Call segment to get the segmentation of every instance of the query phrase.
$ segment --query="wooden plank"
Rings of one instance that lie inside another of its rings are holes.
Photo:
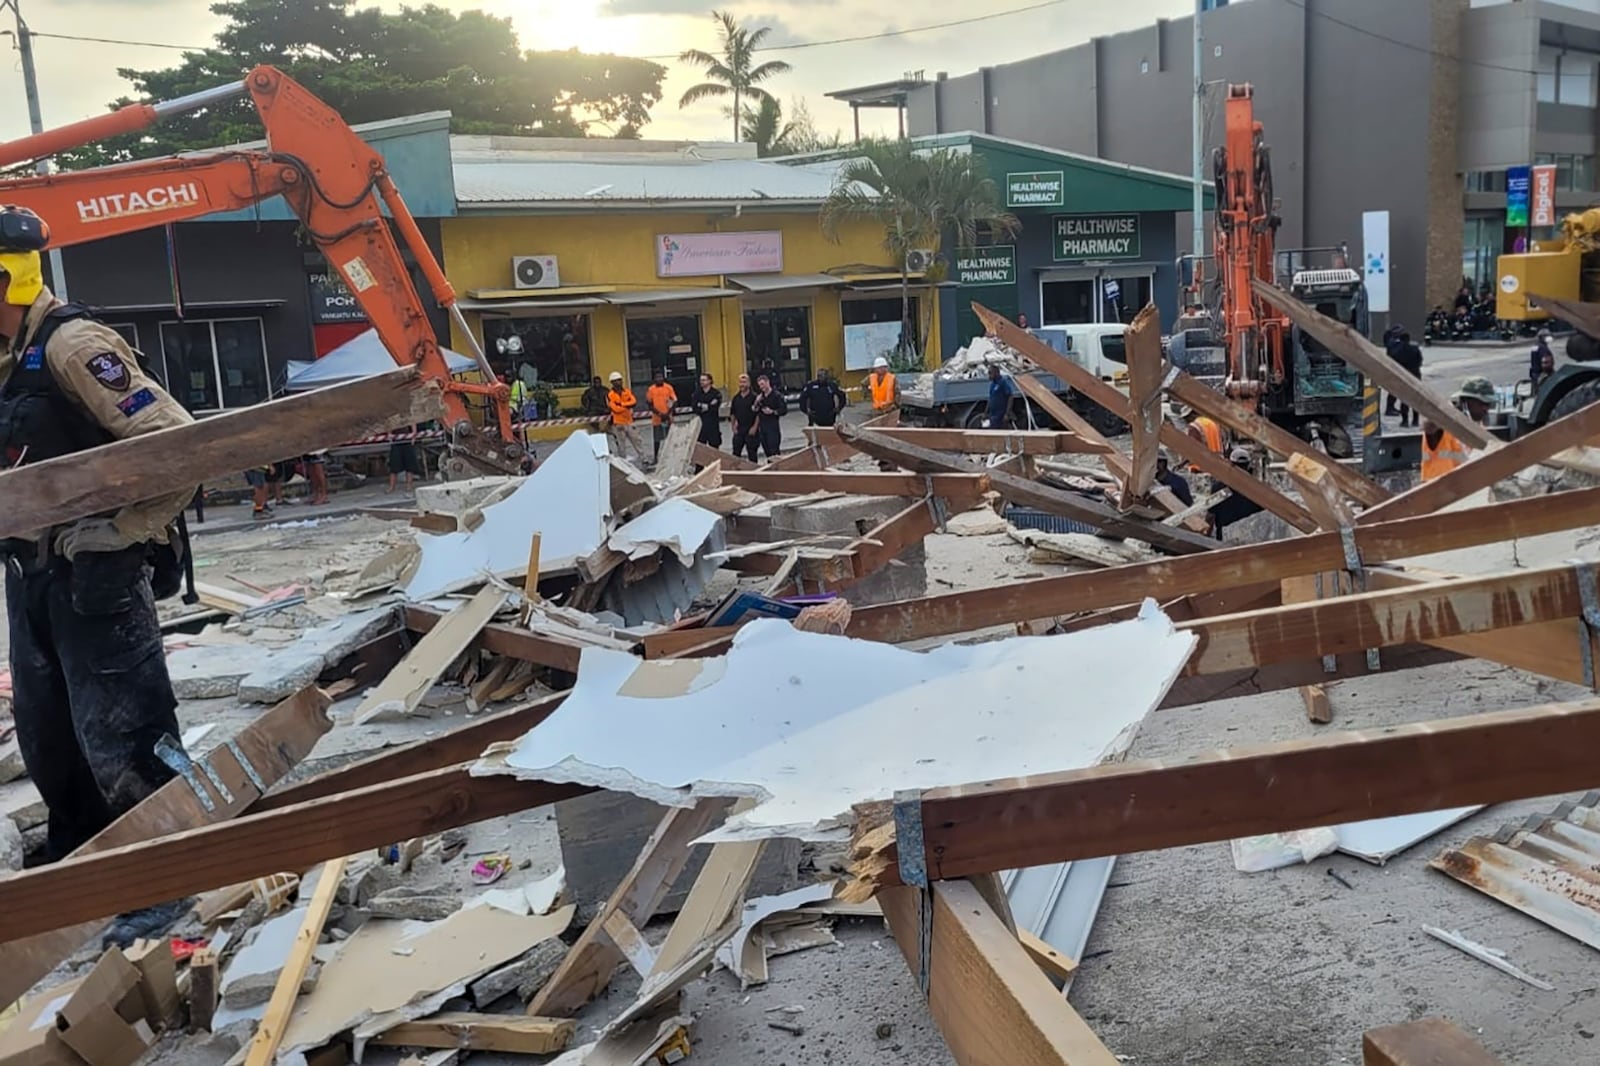
[[[1332,722],[1333,712],[1324,684],[1319,683],[1300,687],[1300,692],[1308,721],[1317,724],[1328,724]]]
[[[189,982],[190,1030],[210,1032],[219,1001],[220,985],[220,961],[216,952],[208,946],[197,949],[191,956],[188,971]]]
[[[1196,633],[1201,640],[1183,670],[1187,674],[1204,674],[1344,652],[1482,633],[1581,616],[1582,602],[1578,578],[1570,565],[1444,582],[1432,583],[1180,623],[1176,628]],[[1579,639],[1574,625],[1571,640]]]
[[[1032,961],[1049,977],[1056,981],[1063,982],[1071,978],[1077,968],[1077,963],[1054,948],[1034,934],[1026,930],[1020,930],[1017,935],[1022,946]]]
[[[1160,602],[1178,596],[1281,581],[1285,576],[1344,568],[1343,547],[1338,533],[1320,534],[1124,566],[859,608],[853,615],[848,635],[894,643],[965,632],[1030,619],[1124,605],[1150,595]],[[1361,556],[1367,565],[1600,523],[1600,489],[1581,489],[1474,509],[1471,522],[1456,514],[1427,515],[1356,528],[1353,534]]]
[[[1162,380],[1165,364],[1161,350],[1159,316],[1153,305],[1147,304],[1136,316],[1124,334],[1126,359],[1129,370],[1130,414],[1129,422],[1133,437],[1131,472],[1123,486],[1122,505],[1125,509],[1149,492],[1153,485],[1159,445],[1160,428],[1164,420],[1162,409]]]
[[[894,428],[873,430],[880,434],[935,450],[974,454],[1050,455],[1065,454],[1101,454],[1111,446],[1084,438],[1073,432],[1040,430],[999,430],[940,428]],[[836,462],[857,450],[841,438],[834,427],[806,427],[804,431],[809,441],[825,448],[830,461]]]
[[[664,479],[683,477],[690,472],[693,462],[693,454],[700,428],[700,422],[697,416],[672,422],[656,460],[652,473],[655,478]]]
[[[542,535],[537,531],[532,534],[530,540],[529,557],[525,575],[524,592],[528,598],[533,599],[538,598],[538,586],[540,571],[540,558]]]
[[[1136,760],[1070,772],[932,790],[924,794],[921,811],[929,876],[942,878],[1194,844],[1335,823],[1548,795],[1592,787],[1596,778],[1592,753],[1600,737],[1600,699],[1501,711],[1208,752],[1188,758]],[[881,812],[858,807],[858,827],[882,820]],[[895,862],[890,862],[876,882],[881,885],[898,883]]]
[[[246,1054],[245,1066],[269,1066],[275,1059],[288,1025],[302,984],[343,879],[348,860],[342,857],[322,865],[316,887],[307,905],[305,915]]]
[[[714,627],[702,627],[678,630],[666,630],[645,635],[641,640],[640,646],[644,659],[657,659],[674,657],[709,641],[725,637],[729,638],[741,627],[742,623],[738,625]]]
[[[1330,673],[1320,659],[1304,659],[1205,675],[1180,677],[1171,687],[1158,708],[1164,710],[1271,692],[1308,685],[1396,672],[1463,661],[1468,657],[1435,645],[1405,644],[1385,649],[1377,672],[1369,668],[1364,652],[1348,653],[1333,657],[1334,668]],[[1532,630],[1540,627],[1530,626],[1522,629]]]
[[[569,1019],[460,1012],[447,1012],[403,1023],[369,1040],[371,1045],[431,1048],[452,1048],[522,1054],[551,1054],[563,1050],[572,1039],[576,1023]]]
[[[722,486],[722,461],[720,457],[703,465],[699,473],[672,486],[665,495],[670,496],[692,496],[698,493],[716,490]]]
[[[1410,406],[1438,426],[1449,430],[1464,442],[1477,449],[1500,445],[1486,429],[1435,393],[1350,326],[1320,314],[1276,286],[1257,279],[1251,284],[1254,294],[1280,309],[1295,324],[1376,385]]]
[[[982,305],[975,303],[971,305],[991,336],[996,337],[1069,385],[1076,391],[1125,420],[1132,414],[1128,399],[1119,391],[1053,350],[1033,336]],[[1232,490],[1254,501],[1304,532],[1316,528],[1310,516],[1296,503],[1207,448],[1178,427],[1163,422],[1159,442]]]
[[[582,649],[582,644],[560,640],[514,626],[492,623],[485,626],[469,644],[485,651],[576,674]],[[423,605],[408,604],[403,607],[404,622],[409,630],[422,634],[430,633],[447,615]]]
[[[850,580],[827,583],[827,587],[837,590],[863,580],[880,571],[903,552],[937,530],[933,500],[917,500],[872,528],[851,544],[851,559],[852,575]],[[969,499],[952,508],[958,510],[974,502]]]
[[[446,768],[228,822],[193,829],[44,866],[7,879],[0,887],[0,941],[183,897],[281,870],[300,870],[336,858],[491,818],[535,808],[592,791],[586,787],[520,781],[505,775],[472,777],[466,765]]]
[[[1353,525],[1356,517],[1352,508],[1338,486],[1337,481],[1326,464],[1317,462],[1304,455],[1297,454],[1289,458],[1286,464],[1287,473],[1299,488],[1304,504],[1316,520],[1320,528],[1327,531],[1336,531],[1343,527]]]
[[[1489,1053],[1481,1044],[1452,1022],[1440,1017],[1429,1017],[1415,1021],[1368,1030],[1362,1037],[1363,1066],[1502,1066],[1501,1060]]]
[[[166,834],[234,818],[252,804],[261,794],[229,749],[223,747],[203,757],[234,797],[226,802],[213,795],[213,809],[207,811],[187,782],[178,777],[165,785],[74,852],[65,863]],[[234,744],[268,787],[280,780],[311,751],[317,740],[332,727],[326,711],[331,701],[319,690],[308,687],[269,709],[234,738]],[[12,1003],[104,927],[104,917],[128,908],[112,906],[71,921],[50,921],[12,932],[0,946],[0,1002]],[[163,902],[190,894],[179,892],[150,901]],[[218,885],[246,879],[227,878]]]
[[[655,949],[650,946],[636,927],[619,911],[614,910],[605,916],[602,925],[606,934],[636,972],[642,977],[647,976],[655,966]]]
[[[444,534],[457,531],[459,527],[457,518],[451,515],[426,512],[415,515],[408,521],[412,527],[434,534]]]
[[[719,461],[724,471],[737,470],[757,470],[757,464],[727,452],[723,452],[697,442],[691,452],[691,458],[694,465],[706,466]]]
[[[727,800],[703,800],[693,808],[670,808],[625,878],[573,946],[557,971],[535,995],[526,1010],[529,1015],[567,1016],[577,1012],[606,988],[624,955],[603,930],[611,913],[618,913],[636,929],[648,923],[688,861],[690,842],[711,828],[727,807]]]
[[[369,690],[355,712],[352,724],[360,725],[385,712],[403,716],[411,714],[424,696],[448,667],[464,652],[505,603],[506,592],[492,584],[484,587],[469,601],[452,611],[437,625],[431,628],[399,664],[380,683]]]
[[[1563,451],[1584,443],[1600,434],[1600,404],[1591,404],[1519,438],[1502,448],[1478,454],[1468,461],[1434,480],[1421,483],[1412,489],[1364,512],[1357,520],[1364,524],[1437,511]]]
[[[1297,435],[1278,426],[1258,412],[1247,408],[1200,382],[1179,369],[1168,380],[1168,390],[1172,397],[1253,439],[1284,458],[1298,456],[1325,469],[1343,494],[1369,506],[1379,504],[1392,495],[1381,486],[1315,448]]]
[[[26,536],[35,531],[173,492],[175,487],[213,481],[269,461],[301,455],[396,426],[442,418],[438,387],[419,383],[415,367],[407,367],[348,383],[217,414],[191,423],[113,442],[91,450],[0,471],[0,497],[8,502],[0,512],[0,537]]]
[[[761,470],[724,472],[724,484],[736,486],[765,496],[786,495],[804,495],[816,492],[833,492],[862,495],[921,497],[930,493],[940,497],[973,498],[989,490],[988,475],[981,471],[964,469],[959,472],[927,475],[901,472],[848,472],[826,471],[806,472]]]
[[[927,897],[932,907],[927,996],[930,1012],[958,1066],[1118,1066],[1118,1059],[1103,1045],[969,883],[943,882],[933,885]],[[900,888],[882,891],[877,898],[912,975],[922,973],[919,892]]]
[[[1216,542],[1197,533],[1125,516],[1106,503],[1042,485],[1010,473],[990,470],[987,475],[993,488],[1010,500],[1095,525],[1111,534],[1141,540],[1168,551],[1181,554],[1213,551]],[[920,470],[935,478],[941,475],[930,471],[973,472],[980,468],[966,460],[881,436],[870,430],[839,427],[840,435],[864,452],[877,458]]]

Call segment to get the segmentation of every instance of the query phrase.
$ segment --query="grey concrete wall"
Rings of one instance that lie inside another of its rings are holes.
[[[992,68],[990,74],[992,134],[1094,156],[1101,155],[1098,133],[1099,98],[1092,42],[1081,46]],[[957,129],[946,124],[946,131]]]
[[[1460,71],[1459,108],[1459,168],[1464,171],[1502,168],[1530,161],[1533,153],[1532,136],[1536,116],[1535,77],[1529,72],[1537,68],[1539,30],[1537,13],[1531,4],[1512,3],[1471,9],[1461,18],[1460,51],[1464,61]]]

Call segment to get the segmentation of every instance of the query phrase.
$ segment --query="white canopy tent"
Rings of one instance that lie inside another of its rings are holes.
[[[285,392],[306,391],[384,373],[395,368],[395,360],[382,343],[375,329],[369,329],[332,350],[315,362],[293,361],[288,362],[288,378],[284,387]],[[476,369],[476,360],[444,348],[443,353],[451,374],[458,374]]]

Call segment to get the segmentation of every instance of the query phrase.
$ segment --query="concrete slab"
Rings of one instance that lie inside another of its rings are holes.
[[[257,649],[257,666],[239,681],[236,694],[242,701],[258,703],[276,703],[316,680],[323,671],[368,641],[374,639],[395,623],[393,611],[386,608],[353,613],[306,631],[292,644],[261,657]]]
[[[422,484],[415,489],[416,506],[419,511],[459,518],[495,494],[522,482],[524,478],[512,476],[485,476],[462,481]]]

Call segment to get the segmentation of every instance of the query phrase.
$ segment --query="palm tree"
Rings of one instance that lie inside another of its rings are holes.
[[[756,144],[758,157],[792,154],[791,141],[796,131],[795,122],[784,122],[782,107],[775,98],[767,95],[762,98],[756,111],[746,116],[741,132],[744,141]]]
[[[836,243],[845,224],[864,221],[880,225],[884,231],[883,247],[899,266],[902,285],[902,331],[910,325],[908,253],[920,248],[938,248],[947,235],[956,247],[976,245],[981,229],[989,238],[1012,235],[1021,228],[1017,218],[1002,207],[999,192],[979,156],[947,148],[919,149],[909,140],[874,139],[860,143],[858,156],[844,163],[820,212],[823,234]],[[925,299],[920,332],[909,344],[910,351],[922,359],[921,345],[931,326],[932,307]]]
[[[689,49],[680,54],[679,61],[703,68],[709,80],[689,88],[680,99],[680,109],[707,98],[732,96],[733,140],[739,142],[744,119],[744,101],[749,100],[762,101],[770,99],[770,94],[759,86],[761,82],[791,70],[791,65],[775,60],[752,66],[756,50],[770,32],[770,27],[747,28],[739,23],[731,13],[713,11],[712,16],[717,21],[721,47],[720,57],[699,49]]]

